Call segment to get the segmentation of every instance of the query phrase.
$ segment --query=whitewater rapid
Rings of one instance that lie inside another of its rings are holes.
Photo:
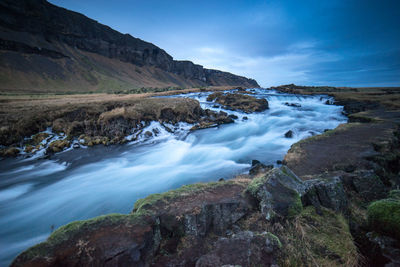
[[[266,164],[273,164],[282,159],[292,144],[309,136],[322,133],[327,129],[332,129],[347,121],[341,106],[327,105],[326,101],[333,101],[329,96],[305,96],[284,94],[269,90],[253,89],[254,96],[268,99],[270,109],[260,113],[248,114],[223,109],[217,105],[206,101],[207,92],[179,95],[173,97],[190,97],[198,100],[203,108],[226,112],[238,116],[234,123],[212,128],[190,132],[191,124],[168,125],[176,130],[172,134],[156,122],[151,123],[147,130],[157,134],[151,138],[141,136],[138,140],[125,145],[107,146],[73,149],[53,155],[50,159],[36,158],[8,159],[0,161],[0,266],[8,265],[14,257],[28,247],[46,239],[53,230],[74,220],[86,219],[108,213],[129,213],[132,209],[135,201],[150,194],[163,192],[186,184],[213,181],[223,178],[227,179],[248,171],[251,165],[251,160],[256,159]],[[284,134],[289,130],[293,130],[293,138],[285,138]],[[299,107],[289,106],[284,103],[302,105]]]

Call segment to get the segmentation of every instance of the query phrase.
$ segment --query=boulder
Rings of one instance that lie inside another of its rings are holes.
[[[292,218],[301,212],[302,208],[301,195],[305,194],[306,187],[302,181],[292,172],[285,165],[280,168],[276,168],[268,172],[263,176],[253,179],[246,191],[257,200],[259,208],[266,220],[269,220],[283,218]]]
[[[229,115],[225,112],[222,111],[218,112],[213,111],[208,109],[207,108],[204,112],[205,116],[200,119],[198,123],[191,128],[192,132],[194,130],[209,128],[216,127],[219,125],[231,123],[235,122],[234,121],[234,119]]]
[[[59,152],[63,150],[67,147],[69,147],[70,143],[69,141],[64,139],[65,140],[57,140],[50,143],[46,151],[50,153],[55,153]]]
[[[297,103],[290,103],[286,102],[284,103],[286,106],[293,107],[297,107],[297,108],[301,107],[301,105]]]
[[[286,132],[285,135],[286,138],[292,138],[293,136],[293,132],[294,131],[290,130]]]
[[[393,198],[384,199],[375,201],[371,203],[368,207],[367,211],[368,221],[370,228],[375,232],[385,235],[390,236],[400,241],[400,200]]]
[[[49,134],[44,132],[36,134],[32,137],[32,141],[34,145],[37,145],[41,143],[49,137]]]
[[[347,208],[348,201],[342,184],[341,178],[338,176],[331,177],[319,177],[319,179],[315,179],[304,181],[307,188],[306,193],[302,196],[302,200],[305,205],[311,205],[315,207],[318,213],[321,206],[331,209],[335,211],[339,211],[344,212]]]

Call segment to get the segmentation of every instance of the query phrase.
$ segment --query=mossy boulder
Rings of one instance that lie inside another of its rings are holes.
[[[64,139],[65,140],[56,140],[50,143],[47,149],[47,152],[54,153],[55,153],[59,152],[63,150],[67,147],[69,147],[70,143],[69,141]]]
[[[283,218],[293,218],[302,211],[301,195],[305,192],[305,186],[300,179],[285,166],[280,167],[282,168],[276,168],[268,172],[263,176],[253,179],[247,188],[246,192],[252,196],[258,201],[260,210],[267,220]]]
[[[30,145],[26,145],[24,151],[24,152],[29,153],[30,153],[36,148],[34,146]]]
[[[400,199],[390,198],[388,199],[384,199],[373,202],[369,205],[367,212],[368,218],[368,222],[372,230],[376,232],[384,235],[388,235],[400,240]]]
[[[44,132],[36,134],[32,137],[32,141],[34,145],[37,145],[41,143],[49,137],[49,134]]]

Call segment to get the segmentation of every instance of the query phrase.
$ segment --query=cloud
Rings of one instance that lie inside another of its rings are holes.
[[[340,57],[320,51],[313,50],[315,46],[314,42],[302,42],[293,44],[286,53],[273,56],[242,56],[232,51],[218,47],[199,47],[194,50],[190,59],[208,68],[220,69],[241,75],[254,78],[264,87],[288,83],[308,84],[312,82],[312,78],[308,72],[313,65],[318,64],[337,61]]]

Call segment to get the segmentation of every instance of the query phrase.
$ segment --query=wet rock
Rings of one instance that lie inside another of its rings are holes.
[[[220,238],[215,244],[215,248],[209,253],[200,257],[197,261],[195,267],[228,266],[270,266],[276,263],[276,257],[274,254],[282,247],[279,238],[268,232],[260,233],[260,234],[249,231],[244,231],[233,235],[229,238]]]
[[[70,143],[69,141],[64,139],[65,140],[57,140],[50,143],[46,151],[49,153],[55,153],[59,152],[63,150],[67,147],[69,147]]]
[[[286,138],[292,138],[293,136],[293,132],[294,131],[290,130],[286,132],[285,135]]]
[[[144,131],[144,136],[147,138],[149,138],[153,136],[153,133],[150,131],[146,131],[145,133]]]
[[[30,153],[36,148],[34,146],[30,145],[26,145],[25,150],[24,148],[24,152],[29,153]]]
[[[235,120],[235,119],[239,119],[237,118],[239,117],[233,114],[230,114],[229,117]]]
[[[297,107],[298,108],[302,106],[298,103],[291,103],[285,102],[284,104],[287,106],[293,107]]]
[[[76,149],[80,148],[80,145],[78,143],[74,143],[73,146],[74,149]]]
[[[343,212],[346,211],[348,203],[341,179],[339,176],[335,176],[331,177],[319,177],[319,179],[314,179],[305,181],[307,188],[306,193],[302,196],[302,200],[305,205],[311,205],[315,207],[318,213],[321,206],[337,211]]]
[[[156,136],[160,134],[160,130],[158,128],[154,128],[152,131],[154,134]]]
[[[49,137],[49,134],[47,133],[39,133],[35,135],[32,138],[33,144],[36,145],[40,144],[41,143]]]
[[[263,164],[257,160],[252,160],[252,166],[249,171],[249,174],[253,176],[258,174],[260,173],[264,173],[268,171],[273,169],[273,165],[268,165],[268,166]]]
[[[208,109],[207,109],[203,112],[205,113],[205,117],[201,118],[199,122],[194,126],[190,130],[195,130],[209,128],[216,127],[223,124],[233,123],[234,121],[227,113],[222,111],[218,112],[213,111]]]
[[[241,119],[244,120],[248,120],[248,118],[249,117],[245,116]]]
[[[224,106],[233,110],[239,110],[247,113],[258,112],[268,109],[268,104],[267,100],[263,99],[259,99],[252,96],[242,94],[238,93],[226,93],[226,94],[219,92],[211,94],[207,97],[207,101],[214,101]]]

